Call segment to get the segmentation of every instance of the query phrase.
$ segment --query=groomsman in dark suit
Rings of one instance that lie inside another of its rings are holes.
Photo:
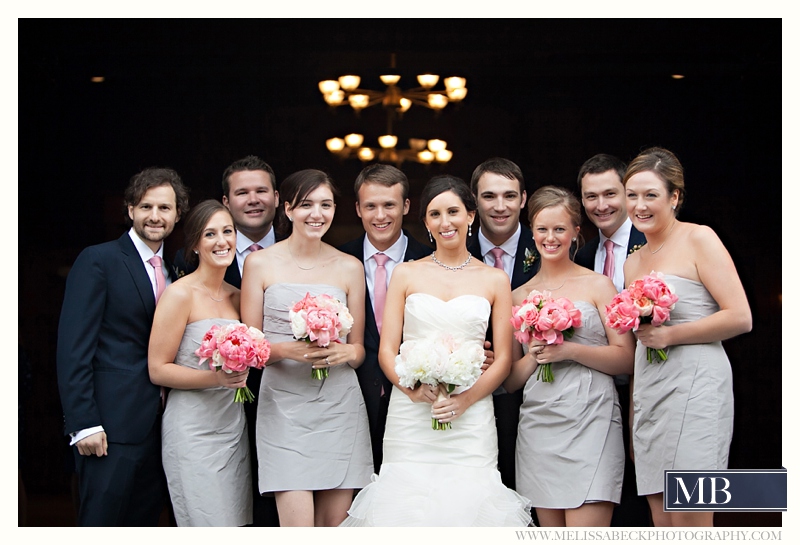
[[[471,187],[477,201],[480,226],[468,242],[469,251],[488,265],[503,269],[509,277],[512,290],[522,285],[535,275],[540,265],[531,230],[520,222],[527,198],[523,176],[520,168],[510,160],[502,158],[491,158],[477,167],[472,174]],[[498,468],[504,484],[510,488],[515,489],[515,452],[519,411],[522,401],[522,389],[509,395],[501,386],[493,395],[495,415],[498,432]]]
[[[156,526],[166,499],[166,483],[161,462],[160,418],[162,406],[160,388],[150,383],[147,360],[149,337],[157,299],[174,276],[163,255],[163,242],[188,208],[188,193],[177,173],[171,169],[149,168],[130,179],[124,199],[131,228],[118,239],[84,249],[76,260],[68,276],[58,331],[57,360],[58,385],[65,419],[65,429],[74,445],[80,500],[78,526]]]
[[[594,238],[576,252],[575,259],[576,263],[600,273],[609,272],[617,291],[621,291],[624,287],[623,267],[625,260],[635,247],[643,245],[646,241],[644,235],[633,226],[627,214],[625,192],[622,182],[626,168],[625,163],[613,156],[605,154],[598,154],[587,160],[582,166],[578,175],[578,187],[587,218],[598,228],[599,236]],[[610,271],[605,265],[608,258]]]
[[[400,262],[420,259],[432,253],[432,248],[417,241],[406,231],[402,229],[403,216],[409,212],[410,201],[408,197],[409,185],[406,174],[391,165],[374,164],[364,168],[355,180],[356,210],[366,234],[341,246],[339,250],[359,258],[364,265],[367,286],[365,335],[364,342],[366,355],[364,362],[356,371],[367,409],[373,453],[375,472],[379,472],[382,460],[382,443],[392,385],[381,370],[378,360],[382,312],[386,289],[395,266]]]
[[[597,227],[599,234],[576,252],[574,260],[578,264],[610,277],[618,292],[624,288],[623,266],[628,255],[646,242],[644,235],[635,228],[627,215],[625,191],[622,181],[626,170],[626,164],[616,157],[605,154],[598,154],[587,160],[580,168],[577,181],[581,198],[587,217]],[[612,526],[649,526],[649,512],[647,502],[637,494],[633,461],[628,457],[630,440],[629,434],[630,386],[630,375],[617,375],[615,381],[620,401],[623,423],[623,434],[626,456],[626,463],[621,502],[615,509],[612,519]]]
[[[245,259],[250,253],[267,247],[284,238],[276,233],[274,226],[275,211],[279,201],[276,176],[271,166],[257,156],[250,155],[232,163],[224,172],[222,178],[222,202],[230,211],[237,231],[236,240],[236,258],[226,270],[225,281],[237,288],[241,288],[241,276]],[[259,369],[250,368],[247,383],[257,400],[244,404],[247,419],[253,480],[253,526],[279,526],[277,511],[273,497],[265,498],[258,493],[257,476],[257,450],[255,442],[257,403],[262,373]],[[176,253],[175,262],[180,275],[192,273],[195,268],[186,266],[182,250]]]

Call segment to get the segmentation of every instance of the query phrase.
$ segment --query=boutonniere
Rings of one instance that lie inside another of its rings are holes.
[[[632,246],[628,253],[628,256],[632,255],[632,254],[640,249],[645,245],[643,244],[637,244]]]
[[[527,274],[538,256],[535,251],[528,248],[526,248],[524,253],[525,257],[523,263],[523,272]]]
[[[176,266],[173,266],[173,269],[177,278],[180,278],[186,275],[186,272]]]

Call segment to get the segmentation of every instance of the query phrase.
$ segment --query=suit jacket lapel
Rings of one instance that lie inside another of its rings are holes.
[[[525,250],[527,249],[536,254],[535,245],[533,241],[532,232],[526,227],[522,225],[516,253],[513,273],[511,281],[512,290],[524,284],[538,272],[540,264],[540,259],[538,255],[532,265],[528,267],[528,272],[525,271]]]
[[[155,310],[155,295],[153,292],[153,287],[140,255],[133,244],[127,231],[119,240],[122,253],[124,254],[123,261],[139,294],[141,300],[148,314],[152,315]]]
[[[238,260],[236,256],[233,261],[226,271],[224,278],[225,281],[235,287],[241,289],[241,275],[239,271]]]
[[[372,342],[374,346],[378,345],[379,334],[377,328],[371,296],[369,290],[365,289],[365,298],[366,302],[365,307],[365,335],[369,336],[373,339]],[[358,240],[358,244],[354,251],[353,255],[361,261],[365,268],[365,281],[366,279],[366,266],[364,256],[364,240],[367,234],[363,234]]]
[[[644,235],[634,227],[632,225],[629,237],[628,246],[627,252],[629,256],[634,246],[646,244],[646,239]]]

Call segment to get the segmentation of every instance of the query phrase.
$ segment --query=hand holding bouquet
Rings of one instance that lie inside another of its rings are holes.
[[[292,306],[289,313],[293,335],[298,340],[309,342],[316,342],[319,347],[327,347],[331,341],[338,342],[339,338],[347,335],[352,328],[354,320],[347,307],[337,299],[327,294],[321,294],[314,297],[307,292],[303,299]],[[312,369],[312,378],[319,380],[328,378],[328,368]]]
[[[199,365],[210,359],[209,367],[217,371],[222,370],[227,373],[244,371],[250,367],[260,369],[264,367],[270,356],[270,344],[261,331],[241,323],[232,323],[224,326],[214,325],[205,333],[200,346],[194,353],[200,358]],[[254,401],[254,397],[252,392],[246,387],[237,388],[234,402]]]
[[[514,336],[521,344],[526,345],[533,339],[556,345],[562,344],[565,338],[570,339],[573,335],[576,327],[581,327],[582,317],[580,310],[574,307],[573,303],[566,298],[553,299],[549,292],[540,292],[534,289],[523,301],[521,305],[512,307],[512,315],[511,322],[514,329]],[[537,378],[543,382],[553,382],[553,376],[550,363],[538,365]]]
[[[651,324],[657,328],[669,319],[670,314],[679,298],[672,289],[663,279],[663,273],[653,271],[648,275],[631,283],[629,287],[615,296],[606,308],[606,324],[620,334],[637,330],[640,324]],[[659,363],[667,360],[667,353],[665,349],[656,349],[647,347],[646,353],[648,362],[655,362]]]
[[[401,385],[412,389],[424,383],[439,388],[438,400],[445,399],[458,386],[471,387],[481,375],[481,367],[485,358],[482,341],[461,341],[446,333],[442,333],[428,338],[403,342],[400,347],[400,353],[395,360],[395,369]],[[451,429],[450,422],[443,423],[432,417],[432,429],[437,430]]]

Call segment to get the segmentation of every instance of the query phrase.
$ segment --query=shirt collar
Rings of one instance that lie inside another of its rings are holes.
[[[515,256],[521,232],[521,226],[518,224],[515,232],[502,244],[499,247],[505,251],[508,255]],[[481,226],[478,233],[478,238],[480,246],[481,254],[483,257],[491,251],[496,246],[485,237]]]
[[[138,235],[132,226],[128,233],[141,259],[146,262],[155,255],[160,256],[163,260],[163,242],[159,247],[158,251],[154,253],[151,249]]]
[[[632,224],[632,223],[629,217],[624,222],[611,237],[607,237],[600,231],[600,238],[601,246],[610,238],[615,245],[625,248],[627,248],[629,240]]]
[[[393,262],[398,263],[402,262],[404,257],[408,239],[402,231],[401,232],[400,236],[396,242],[385,251],[382,252],[390,258]],[[365,235],[364,240],[364,260],[365,262],[375,254],[380,253],[369,240],[368,236]]]
[[[236,240],[236,248],[238,253],[242,253],[247,250],[254,242],[242,233],[237,231]],[[260,240],[255,242],[263,248],[266,248],[275,243],[274,227],[271,227],[268,233]]]

